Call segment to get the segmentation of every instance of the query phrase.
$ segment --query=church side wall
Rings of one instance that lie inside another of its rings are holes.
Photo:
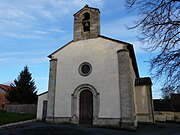
[[[134,97],[134,85],[133,87],[134,82],[133,77],[133,73],[131,59],[129,55],[129,51],[128,51],[125,46],[124,49],[120,50],[116,53],[118,53],[119,71],[119,75],[120,89],[120,97],[121,115],[121,127],[124,128],[134,128],[135,124],[136,126],[135,120],[134,113],[135,115]]]
[[[135,86],[135,79],[137,78],[132,64],[132,59],[130,59],[130,69],[132,77],[132,83],[133,89],[132,87],[133,91],[132,92],[133,96],[133,100],[134,106],[133,105],[134,110],[133,108],[134,114],[133,113],[134,116],[134,123],[136,127],[137,125],[137,118],[136,114],[137,108],[136,103],[136,99]]]
[[[43,101],[45,101],[46,100],[47,102],[47,94],[49,93],[44,93],[46,94],[43,94],[39,96],[38,97],[37,110],[37,118],[38,120],[42,120],[43,108]]]
[[[72,104],[71,100],[71,96],[77,87],[82,84],[90,84],[96,89],[99,94],[99,98],[100,102],[99,103],[98,118],[103,119],[119,119],[121,115],[120,113],[119,90],[118,66],[117,54],[117,50],[122,49],[122,45],[118,43],[113,42],[99,38],[94,39],[84,40],[75,42],[70,45],[66,47],[62,50],[56,53],[53,57],[58,59],[57,64],[56,86],[55,105],[55,109],[54,116],[58,118],[72,118],[71,109]],[[91,74],[85,77],[80,75],[78,70],[79,66],[82,62],[87,62],[91,64],[92,68]],[[79,114],[79,107],[77,103],[77,113],[77,118]]]
[[[47,110],[47,118],[46,120],[50,122],[53,122],[54,120],[55,101],[56,82],[56,78],[57,64],[57,59],[54,59],[54,58],[50,60],[50,66],[49,79],[48,94]]]
[[[130,59],[130,68],[132,80],[132,91],[133,105],[134,103],[133,108],[133,114],[134,120],[134,124],[137,128],[137,119],[136,112],[137,108],[136,103],[135,90],[135,79],[137,78],[132,64],[132,59]]]
[[[152,105],[151,91],[150,87],[152,86],[141,85],[143,86],[136,86],[135,90],[136,100],[137,111],[136,113],[138,122],[147,122],[147,123],[155,121],[153,119],[152,108],[153,110]]]

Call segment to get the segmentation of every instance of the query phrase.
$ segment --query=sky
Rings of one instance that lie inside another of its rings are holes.
[[[33,78],[34,78],[39,94],[48,90],[49,64],[49,59],[47,56],[73,39],[73,14],[77,12],[87,4],[91,7],[99,8],[101,19],[100,23],[101,27],[101,35],[108,36],[108,37],[127,42],[133,44],[135,51],[138,66],[140,75],[142,77],[150,76],[149,65],[146,61],[153,55],[143,50],[144,44],[139,41],[137,37],[139,33],[138,29],[132,30],[128,30],[126,26],[133,26],[135,22],[140,17],[134,12],[128,12],[128,10],[125,6],[124,0],[112,0],[114,1],[106,0],[0,0],[0,84],[9,84],[18,77],[19,73],[23,70],[24,66],[28,66]],[[153,98],[160,98],[161,96],[159,90],[159,85],[153,80]]]

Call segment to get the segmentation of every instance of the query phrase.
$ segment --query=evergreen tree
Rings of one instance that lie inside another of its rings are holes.
[[[31,73],[29,71],[28,67],[26,66],[25,66],[23,71],[20,72],[20,74],[17,79],[14,80],[14,84],[13,82],[11,85],[12,90],[9,91],[6,97],[9,102],[11,103],[28,104],[32,104],[37,102],[37,94],[36,94],[37,92],[35,82],[33,78],[32,80]]]

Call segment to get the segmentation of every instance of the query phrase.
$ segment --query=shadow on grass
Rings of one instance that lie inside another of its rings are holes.
[[[0,125],[2,125],[16,122],[28,120],[35,119],[36,118],[36,114],[32,114],[22,113],[14,113],[0,112]]]

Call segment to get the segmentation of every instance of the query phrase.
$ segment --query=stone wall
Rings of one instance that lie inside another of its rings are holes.
[[[74,41],[83,40],[93,38],[97,38],[100,34],[100,15],[99,15],[100,13],[98,9],[91,8],[87,7],[84,7],[83,9],[76,14],[74,16]],[[88,31],[84,32],[83,30],[82,21],[84,17],[83,14],[85,13],[89,13],[90,15],[90,31]]]
[[[37,114],[36,113],[37,109],[37,105],[33,104],[17,104],[19,105],[15,104],[7,104],[6,106],[5,104],[4,110],[8,112],[23,113]]]
[[[52,118],[54,117],[54,113],[55,99],[55,94],[56,78],[57,63],[57,59],[51,59],[50,62],[50,67],[49,80],[48,95],[47,100],[48,98],[47,107],[47,121],[48,119],[48,118]],[[52,119],[50,119],[48,120],[52,121]]]
[[[146,78],[137,78],[135,82],[135,92],[136,104],[135,102],[136,107],[136,111],[137,119],[139,123],[142,122],[149,123],[153,123],[154,121],[154,112],[152,98],[152,94],[151,87],[152,83],[150,78],[148,77],[144,77]]]
[[[131,68],[131,63],[129,53],[127,49],[125,48],[123,49],[122,49],[117,52],[118,54],[119,72],[119,87],[120,95],[121,119],[121,127],[124,128],[134,128],[136,124],[135,121],[135,112],[134,101],[133,84],[133,80]]]

